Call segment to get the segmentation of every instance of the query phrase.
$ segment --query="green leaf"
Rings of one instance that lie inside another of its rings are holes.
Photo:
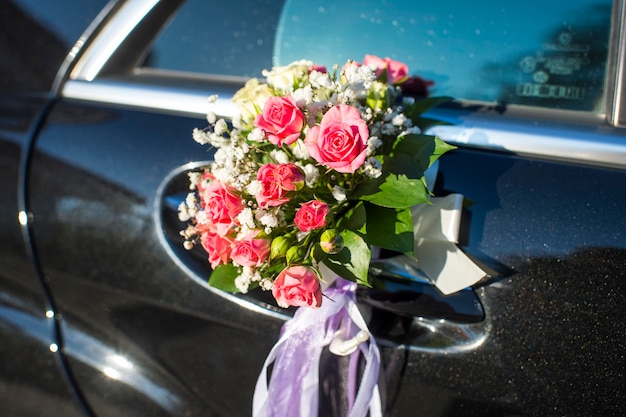
[[[406,109],[405,113],[407,117],[414,121],[418,118],[424,113],[434,107],[443,103],[448,102],[452,100],[452,98],[443,96],[444,97],[432,97],[421,99],[416,101]]]
[[[418,164],[419,168],[423,172],[428,168],[442,155],[447,152],[457,148],[448,144],[436,136],[420,134],[408,134],[398,138],[394,145],[393,149],[394,155],[400,153],[410,155],[414,161]]]
[[[324,262],[327,266],[336,273],[345,279],[356,282],[363,285],[369,286],[368,277],[368,273],[371,255],[371,251],[369,246],[362,236],[349,230],[345,230],[340,233],[344,240],[344,247],[338,254],[328,255]]]
[[[213,270],[209,279],[209,285],[215,288],[228,292],[235,293],[239,291],[234,283],[235,279],[239,274],[239,269],[231,264],[227,264],[225,265],[221,265],[217,267]]]
[[[354,231],[364,231],[363,227],[366,222],[366,212],[363,203],[359,201],[352,207],[341,217],[337,223],[337,227],[340,229],[346,229]]]
[[[366,204],[367,217],[375,220],[367,223],[367,235],[370,245],[379,247],[404,253],[412,253],[414,248],[414,238],[412,217],[410,208],[398,209],[388,208]]]
[[[414,160],[409,154],[398,153],[393,156],[384,158],[382,175],[378,178],[365,181],[357,187],[351,197],[370,202],[377,205],[390,208],[406,208],[417,204],[429,202],[428,193],[426,188],[422,179],[424,171]]]
[[[419,116],[412,119],[413,125],[419,127],[422,131],[426,131],[428,129],[432,127],[446,125],[450,125],[452,123],[432,118]]]

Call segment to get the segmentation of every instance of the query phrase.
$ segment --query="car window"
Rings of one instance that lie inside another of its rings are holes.
[[[156,40],[143,65],[152,68],[187,71],[212,74],[252,77],[259,76],[262,70],[272,66],[272,56],[279,19],[285,0],[232,0],[221,2],[201,0],[189,0],[182,5],[172,20]]]
[[[156,42],[146,66],[236,76],[259,76],[262,69],[304,58],[329,67],[343,63],[347,58],[360,59],[367,53],[405,61],[413,73],[434,82],[431,92],[438,95],[448,95],[464,100],[602,112],[612,4],[611,0],[526,0],[522,2],[443,0],[437,2],[406,0],[354,0],[350,1],[318,0],[255,1],[235,0],[219,3],[194,0],[187,2]]]

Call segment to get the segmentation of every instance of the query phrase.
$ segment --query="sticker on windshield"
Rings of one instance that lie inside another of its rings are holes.
[[[541,50],[537,51],[534,56],[530,55],[524,56],[519,63],[519,67],[523,75],[523,80],[516,87],[516,95],[523,97],[531,97],[549,99],[582,100],[585,95],[585,87],[576,84],[580,70],[590,63],[589,53],[591,49],[590,45],[575,43],[574,33],[567,31],[562,31],[553,42],[547,42],[543,44]]]

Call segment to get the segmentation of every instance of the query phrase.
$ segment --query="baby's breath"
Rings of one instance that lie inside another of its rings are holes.
[[[198,171],[189,173],[189,193],[178,207],[178,218],[190,225],[180,233],[187,250],[199,244],[207,250],[212,267],[218,268],[225,264],[230,265],[227,289],[245,293],[257,286],[266,291],[273,289],[277,272],[291,265],[302,265],[315,270],[324,259],[315,248],[322,248],[321,233],[331,230],[339,237],[346,230],[343,218],[358,212],[362,190],[355,188],[364,185],[363,189],[373,188],[366,182],[384,175],[382,161],[391,161],[395,156],[390,151],[403,140],[400,136],[420,132],[413,124],[411,108],[415,100],[403,97],[400,89],[382,69],[349,61],[343,66],[335,65],[330,73],[306,59],[262,72],[267,82],[252,79],[232,97],[240,113],[228,120],[211,110],[206,114],[207,128],[192,130],[194,141],[212,148],[212,162]],[[299,228],[299,217],[313,202],[324,218],[317,228]],[[349,248],[355,256],[370,255],[368,236],[362,236],[363,242]],[[242,252],[259,250],[263,258],[249,263]],[[217,104],[217,96],[211,96],[208,102]],[[281,107],[272,107],[278,102],[283,103]],[[342,146],[345,138],[349,146]]]

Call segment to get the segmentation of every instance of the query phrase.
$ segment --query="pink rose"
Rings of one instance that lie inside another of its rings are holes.
[[[387,57],[383,59],[373,55],[366,55],[363,61],[363,65],[369,66],[373,66],[377,68],[376,75],[379,76],[385,69],[387,73],[387,79],[390,84],[394,84],[408,76],[408,66],[401,62],[393,60]]]
[[[312,158],[326,166],[342,173],[353,173],[365,162],[369,132],[366,122],[362,119],[358,110],[350,105],[338,105],[330,109],[323,117],[319,126],[311,127],[305,139],[305,146]]]
[[[290,96],[286,97],[270,97],[265,104],[262,113],[257,115],[255,119],[254,125],[266,132],[269,141],[278,146],[294,143],[299,137],[305,122],[305,118],[302,112],[297,106],[294,98]]]
[[[267,239],[257,239],[255,238],[259,231],[252,231],[241,240],[235,241],[230,255],[233,262],[241,266],[256,267],[260,266],[265,262],[270,252],[270,245],[271,241]]]
[[[317,275],[313,270],[305,266],[292,266],[286,268],[278,275],[273,284],[272,293],[278,305],[284,308],[291,306],[306,306],[316,308],[320,307],[322,302],[322,294]]]
[[[260,208],[264,208],[281,205],[289,200],[289,193],[300,189],[304,183],[305,176],[301,169],[290,163],[285,164],[267,164],[261,167],[257,173],[257,179],[261,184],[261,190],[255,196]]]
[[[324,65],[316,64],[312,64],[309,68],[309,73],[313,71],[316,71],[322,73],[327,73],[327,70],[325,66]]]
[[[322,228],[326,225],[326,216],[329,212],[329,208],[327,204],[318,200],[312,200],[305,203],[300,207],[296,213],[294,221],[295,221],[296,225],[300,231],[305,232]]]
[[[233,189],[224,185],[218,181],[214,180],[206,187],[200,187],[200,196],[202,209],[205,211],[208,221],[215,226],[217,233],[223,236],[227,234],[233,226],[237,224],[236,217],[244,208],[241,197],[237,195]]]
[[[221,236],[213,231],[207,230],[201,234],[201,244],[210,257],[208,258],[212,268],[215,268],[221,264],[227,264],[230,259],[230,254],[232,250],[232,240],[225,237]]]

